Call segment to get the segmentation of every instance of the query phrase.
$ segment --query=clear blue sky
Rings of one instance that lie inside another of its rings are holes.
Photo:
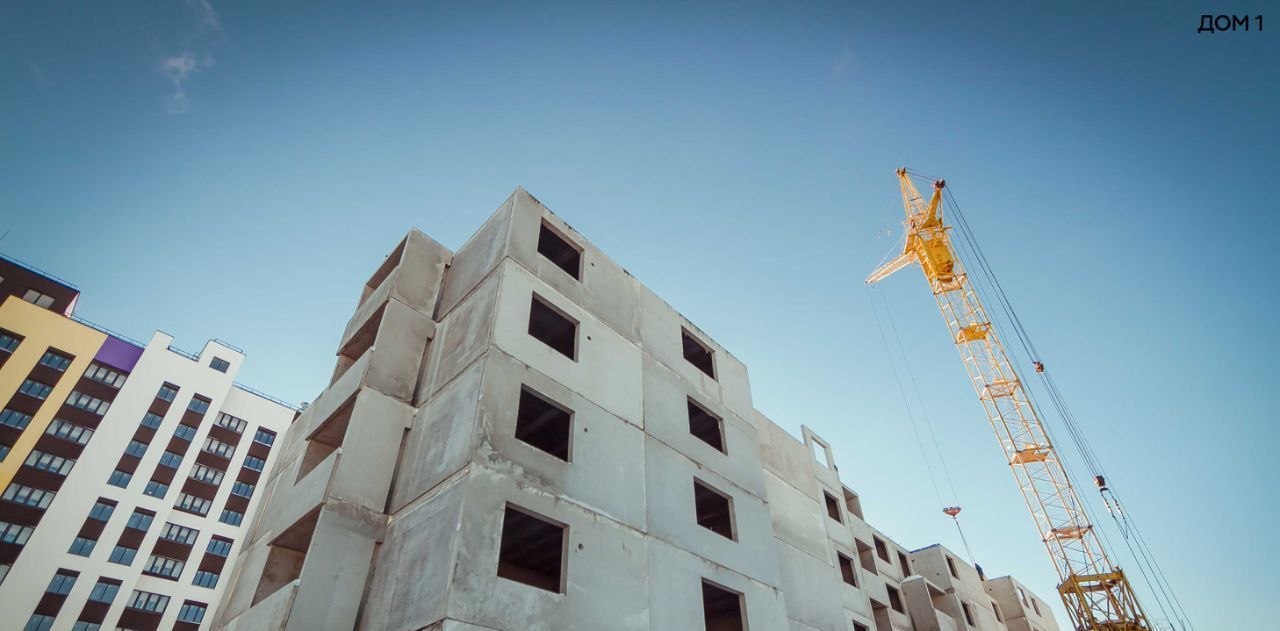
[[[947,177],[1006,286],[1199,629],[1268,629],[1276,590],[1277,376],[1275,202],[1280,71],[1276,32],[1196,35],[1200,13],[1262,13],[1263,3],[1047,3],[984,5],[674,3],[667,6],[563,6],[477,2],[262,7],[258,4],[6,2],[0,10],[0,179],[0,250],[80,284],[82,315],[141,339],[162,328],[190,350],[217,336],[248,350],[242,381],[291,401],[311,400],[325,383],[336,344],[365,278],[409,226],[456,248],[517,185],[523,185],[749,365],[757,407],[794,432],[805,422],[834,444],[845,481],[862,492],[868,519],[910,548],[938,541],[963,549],[932,494],[861,280],[892,245],[876,232],[897,227],[901,212],[892,169],[904,164]],[[1054,577],[922,281],[914,270],[883,286],[958,489],[967,534],[980,562],[993,574],[1014,573],[1051,601]]]

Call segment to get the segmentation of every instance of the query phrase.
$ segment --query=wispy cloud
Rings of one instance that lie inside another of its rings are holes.
[[[163,56],[158,63],[156,71],[169,81],[171,88],[170,92],[163,100],[165,110],[171,114],[179,114],[187,112],[190,108],[190,100],[187,93],[186,84],[194,75],[214,65],[214,58],[207,52],[201,51],[201,43],[215,36],[223,34],[219,17],[209,0],[186,0],[187,9],[195,16],[197,22],[196,27],[186,35],[187,44],[183,53],[174,55]]]

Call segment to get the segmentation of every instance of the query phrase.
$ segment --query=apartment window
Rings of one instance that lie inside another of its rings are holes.
[[[972,611],[970,605],[967,603],[962,602],[961,605],[964,617],[967,625],[973,627],[971,626],[975,626],[975,623]]]
[[[156,396],[158,398],[165,401],[172,402],[178,393],[178,387],[171,384],[165,383],[160,388]]]
[[[218,416],[215,422],[216,425],[223,427],[237,433],[242,433],[248,423],[244,420],[226,413],[222,411]]]
[[[32,418],[31,415],[26,414],[13,409],[5,408],[0,413],[0,424],[6,425],[21,430],[26,428]]]
[[[722,453],[727,453],[725,446],[723,420],[710,412],[690,398],[687,401],[687,406],[689,421],[689,429],[691,434]]]
[[[224,557],[228,556],[234,541],[223,538],[214,536],[208,544],[206,551],[211,554],[218,556]]]
[[[128,566],[132,563],[137,553],[137,549],[120,545],[116,545],[113,549],[109,556],[109,562],[115,563]]]
[[[898,590],[892,586],[886,585],[886,588],[892,609],[901,613],[905,613],[901,596]]]
[[[39,489],[16,483],[11,483],[4,491],[2,498],[7,501],[22,505],[43,509],[47,507],[55,495],[53,491]]]
[[[238,526],[242,523],[244,515],[240,512],[228,509],[224,509],[219,517],[219,521],[234,526]]]
[[[158,498],[163,498],[167,493],[169,485],[155,480],[149,480],[143,492],[147,495]]]
[[[953,559],[949,556],[945,557],[948,568],[950,575],[954,578],[959,578],[957,568]]]
[[[175,507],[179,509],[197,514],[203,516],[207,514],[212,502],[208,500],[184,493],[180,493]]]
[[[9,523],[0,521],[0,543],[10,543],[24,546],[33,531],[32,527]]]
[[[193,585],[212,589],[216,587],[219,579],[219,574],[203,570],[197,572],[193,579]]]
[[[736,540],[735,528],[731,498],[701,481],[694,479],[693,484],[696,518],[698,524],[703,527],[731,540]]]
[[[189,601],[186,601],[181,608],[177,620],[183,622],[198,624],[202,622],[206,611],[206,605]]]
[[[172,523],[166,523],[160,535],[162,539],[188,545],[193,544],[199,534],[198,530]]]
[[[570,460],[572,413],[537,393],[526,387],[521,387],[516,417],[515,438],[566,462]]]
[[[126,375],[96,363],[91,363],[85,374],[89,378],[100,382],[117,389],[122,386],[126,378]]]
[[[686,360],[711,378],[715,380],[714,359],[714,352],[700,341],[690,332],[682,327],[682,339],[683,355]]]
[[[0,351],[12,353],[19,345],[24,338],[8,331],[0,331]]]
[[[46,433],[60,439],[81,445],[87,444],[94,434],[93,430],[70,422],[55,418],[46,430]]]
[[[203,446],[204,451],[229,459],[235,450],[235,446],[218,440],[208,436]]]
[[[190,478],[202,482],[216,486],[223,480],[224,472],[201,464],[195,464],[189,475]]]
[[[74,465],[76,461],[71,459],[65,458],[37,450],[33,450],[28,457],[25,464],[39,470],[47,471],[64,476],[68,474]]]
[[[1032,596],[1031,601],[1033,609],[1038,616],[1042,614],[1038,605],[1038,601]]]
[[[89,601],[104,603],[108,604],[112,603],[119,589],[121,583],[113,579],[100,579],[95,585],[88,598]]]
[[[165,578],[176,580],[181,574],[185,564],[184,561],[156,555],[152,554],[143,572]]]
[[[148,444],[132,439],[126,447],[125,452],[126,454],[140,458],[145,454]]]
[[[575,279],[580,280],[581,250],[570,242],[557,231],[544,222],[540,226],[537,252],[546,258]]]
[[[231,494],[247,498],[251,498],[256,486],[238,480],[233,483]]]
[[[503,521],[497,576],[556,593],[563,593],[564,553],[567,527],[536,516],[512,505],[507,505]]]
[[[829,518],[839,523],[843,523],[838,500],[831,494],[823,490],[825,505]]]
[[[126,524],[126,527],[142,531],[144,532],[148,530],[154,519],[154,513],[146,511],[137,508],[131,515]]]
[[[89,557],[96,545],[97,540],[78,536],[73,539],[73,541],[67,553],[84,557]]]
[[[66,400],[66,404],[79,409],[82,409],[100,416],[105,414],[109,410],[110,404],[105,401],[77,391],[73,391]]]
[[[856,571],[851,558],[841,553],[837,553],[839,567],[841,572],[842,580],[846,583],[857,588]]]
[[[206,413],[210,406],[211,402],[210,400],[199,395],[195,395],[188,404],[188,410],[201,414]]]
[[[54,300],[52,296],[43,293],[34,289],[28,289],[22,299],[39,307],[47,308],[53,304]]]
[[[45,593],[65,596],[70,592],[78,577],[79,573],[71,570],[59,569],[55,574],[47,588]]]
[[[902,573],[904,578],[911,575],[912,573],[908,557],[900,552],[897,554]]]
[[[180,454],[169,451],[165,451],[162,455],[159,461],[159,465],[175,469],[179,467],[184,457]]]
[[[746,627],[743,611],[742,594],[722,588],[703,579],[702,584],[702,595],[704,615],[704,628],[708,630],[721,631],[745,631]]]
[[[51,631],[55,618],[49,615],[33,614],[29,619],[26,625],[24,626],[23,631]]]
[[[1015,587],[1016,590],[1020,599],[1024,606],[1029,606],[1028,600],[1025,591],[1020,587]]]
[[[151,412],[147,412],[141,422],[142,426],[153,430],[159,428],[163,421],[163,417],[157,414]]]
[[[44,400],[51,391],[52,387],[50,385],[30,379],[25,379],[17,391],[37,399]]]
[[[90,510],[89,518],[105,522],[109,520],[116,506],[115,502],[100,498]]]
[[[564,314],[535,293],[531,300],[528,333],[548,346],[567,357],[576,361],[576,338],[578,322]]]
[[[120,488],[127,488],[132,476],[132,473],[117,469],[112,472],[109,476],[107,483]]]
[[[11,447],[8,445],[0,444],[0,461],[3,461],[10,451]]]
[[[854,631],[870,631],[870,629],[866,626],[856,622],[853,623]]]
[[[154,613],[163,613],[166,608],[170,597],[163,595],[139,590],[135,590],[132,595],[128,607],[131,608]]]
[[[259,472],[263,471],[265,464],[265,460],[252,456],[246,456],[243,463],[244,468]]]
[[[873,538],[877,555],[885,562],[889,562],[890,559],[886,543],[878,537]]]
[[[61,372],[65,371],[71,365],[72,358],[53,350],[47,350],[39,361],[40,364]]]
[[[215,370],[223,373],[227,372],[230,366],[230,362],[221,358],[213,357],[210,363],[210,367]]]
[[[996,619],[999,622],[1004,622],[1002,614],[998,605],[995,601],[991,601],[992,609]]]
[[[178,424],[174,430],[174,437],[189,442],[193,440],[197,432],[197,428],[182,424]]]
[[[255,433],[254,441],[269,446],[273,444],[277,434],[269,430],[259,428]]]
[[[100,631],[102,626],[98,623],[96,623],[80,620],[79,620],[74,623],[70,631]]]

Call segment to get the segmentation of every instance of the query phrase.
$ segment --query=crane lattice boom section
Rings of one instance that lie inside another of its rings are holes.
[[[932,197],[926,204],[904,168],[897,171],[907,217],[904,253],[875,271],[866,281],[872,284],[913,263],[920,264],[969,375],[1058,574],[1060,594],[1076,629],[1116,631],[1145,630],[1151,628],[1124,573],[1110,562],[1057,453],[954,250],[942,213],[943,180],[935,183]]]

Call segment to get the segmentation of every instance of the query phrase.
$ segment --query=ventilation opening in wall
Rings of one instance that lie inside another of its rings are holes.
[[[829,518],[839,523],[843,523],[839,507],[839,503],[837,499],[828,492],[824,491],[823,493],[827,512]]]
[[[723,420],[705,409],[690,398],[688,401],[689,431],[696,437],[722,453],[727,453],[724,443],[724,435]]]
[[[581,266],[581,250],[544,221],[540,227],[537,252],[574,278],[580,280]]]
[[[503,522],[497,576],[556,593],[563,593],[563,583],[566,536],[567,527],[534,515],[512,505],[507,504]]]
[[[696,479],[693,483],[697,524],[731,540],[736,540],[736,537],[731,498]]]
[[[531,303],[528,332],[532,336],[569,358],[576,360],[576,344],[577,322],[552,306],[535,293],[531,298]]]
[[[857,587],[856,572],[851,558],[841,553],[837,553],[842,579],[844,582],[852,586]]]
[[[705,631],[747,631],[743,613],[742,594],[728,590],[704,580],[702,584],[702,592],[704,616]]]
[[[516,438],[566,462],[570,460],[570,450],[572,414],[544,397],[526,387],[522,387],[518,403],[515,434]]]
[[[714,380],[716,378],[713,357],[713,351],[697,339],[686,329],[682,329],[682,342],[684,358]]]

